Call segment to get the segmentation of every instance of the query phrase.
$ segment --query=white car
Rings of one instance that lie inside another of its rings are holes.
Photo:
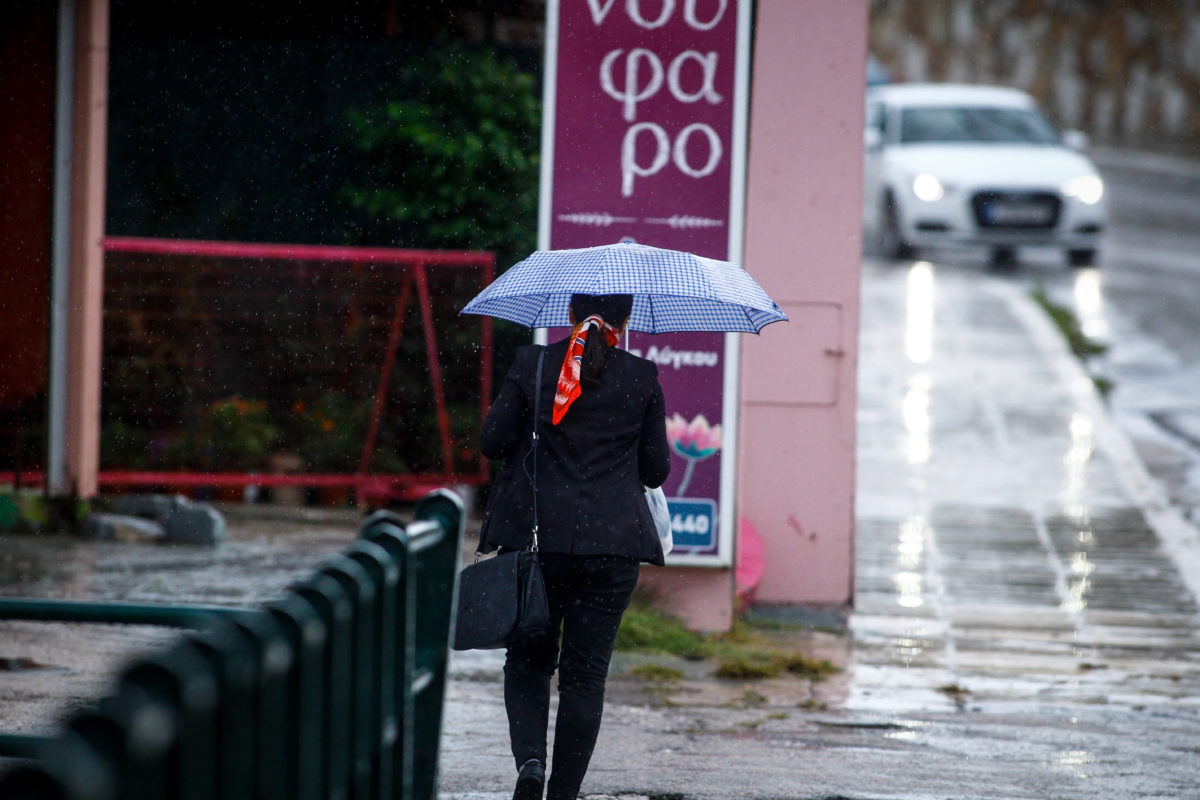
[[[864,228],[878,251],[888,258],[909,258],[918,247],[949,245],[988,246],[995,261],[1012,261],[1018,246],[1054,246],[1062,249],[1070,266],[1093,266],[1106,222],[1103,182],[1092,162],[1078,150],[1086,146],[1086,137],[1076,131],[1060,135],[1040,113],[1032,96],[1014,89],[950,84],[895,84],[867,89],[864,171]]]

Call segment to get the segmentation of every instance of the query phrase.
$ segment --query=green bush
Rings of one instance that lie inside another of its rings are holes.
[[[325,392],[309,403],[297,400],[286,420],[290,440],[305,463],[302,471],[343,473],[356,471],[359,467],[374,401],[356,399],[337,392]],[[376,445],[370,467],[372,471],[403,472],[407,467],[392,447],[381,446],[381,437],[377,434]]]
[[[253,471],[265,469],[268,465],[267,461],[280,435],[280,429],[271,418],[264,402],[235,396],[213,402],[196,412],[191,424],[176,443],[178,463],[194,465],[204,470],[232,471]]]
[[[365,160],[360,178],[345,188],[345,197],[371,221],[368,230],[384,233],[390,243],[400,246],[495,250],[502,268],[531,251],[536,244],[538,168],[540,137],[540,104],[533,75],[522,71],[491,48],[467,46],[456,42],[438,42],[402,71],[386,100],[353,110],[349,116],[354,145]]]

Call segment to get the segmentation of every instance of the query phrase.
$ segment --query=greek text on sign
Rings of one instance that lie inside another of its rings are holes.
[[[698,351],[674,350],[669,346],[658,347],[652,345],[643,353],[640,349],[630,348],[630,352],[634,355],[645,358],[661,366],[670,366],[677,370],[683,367],[716,367],[719,362],[719,354],[714,351]]]
[[[625,0],[623,5],[630,20],[640,27],[651,30],[662,27],[670,20],[676,9],[676,0],[652,0],[648,5],[652,7],[659,5],[658,17],[647,19],[642,10],[643,3],[639,0]],[[699,19],[697,0],[684,0],[682,7],[683,18],[688,26],[698,31],[709,31],[720,22],[728,7],[728,0],[717,0],[714,15],[704,22]],[[587,0],[593,22],[598,26],[603,23],[616,4],[616,0]],[[707,2],[702,5],[712,8],[713,2]]]
[[[644,47],[611,49],[600,62],[598,78],[601,91],[621,105],[623,119],[631,124],[625,132],[620,149],[621,191],[623,197],[633,196],[637,179],[656,175],[670,164],[682,174],[694,179],[702,179],[713,174],[726,155],[727,147],[715,129],[705,122],[693,122],[672,133],[661,121],[637,121],[639,104],[652,99],[665,89],[674,100],[685,105],[705,101],[715,106],[725,100],[716,87],[720,63],[719,52],[687,49],[669,56]],[[686,0],[682,4],[682,16],[687,26],[697,31],[710,31],[720,22],[728,7],[728,0],[707,3]],[[676,0],[659,0],[657,16],[647,19],[640,0],[625,0],[624,9],[630,21],[648,31],[667,25],[676,10]],[[617,0],[587,0],[593,23],[600,27],[612,11]],[[703,21],[699,15],[701,4],[713,15]]]

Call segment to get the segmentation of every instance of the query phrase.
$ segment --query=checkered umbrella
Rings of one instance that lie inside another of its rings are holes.
[[[684,252],[625,242],[589,248],[537,251],[505,272],[464,307],[462,313],[498,317],[533,328],[569,326],[568,310],[571,294],[632,294],[634,299],[629,328],[649,333],[684,331],[741,331],[758,333],[765,325],[788,318],[741,266]]]

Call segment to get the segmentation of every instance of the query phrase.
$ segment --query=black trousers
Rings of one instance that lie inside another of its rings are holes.
[[[557,665],[559,697],[551,773],[547,785],[547,800],[575,800],[590,761],[601,722],[606,676],[618,628],[638,579],[639,564],[635,559],[613,556],[579,556],[539,552],[550,607],[551,623],[545,631],[527,637],[507,648],[505,668],[505,699],[512,749],[517,767],[534,758],[546,762],[551,678]]]

